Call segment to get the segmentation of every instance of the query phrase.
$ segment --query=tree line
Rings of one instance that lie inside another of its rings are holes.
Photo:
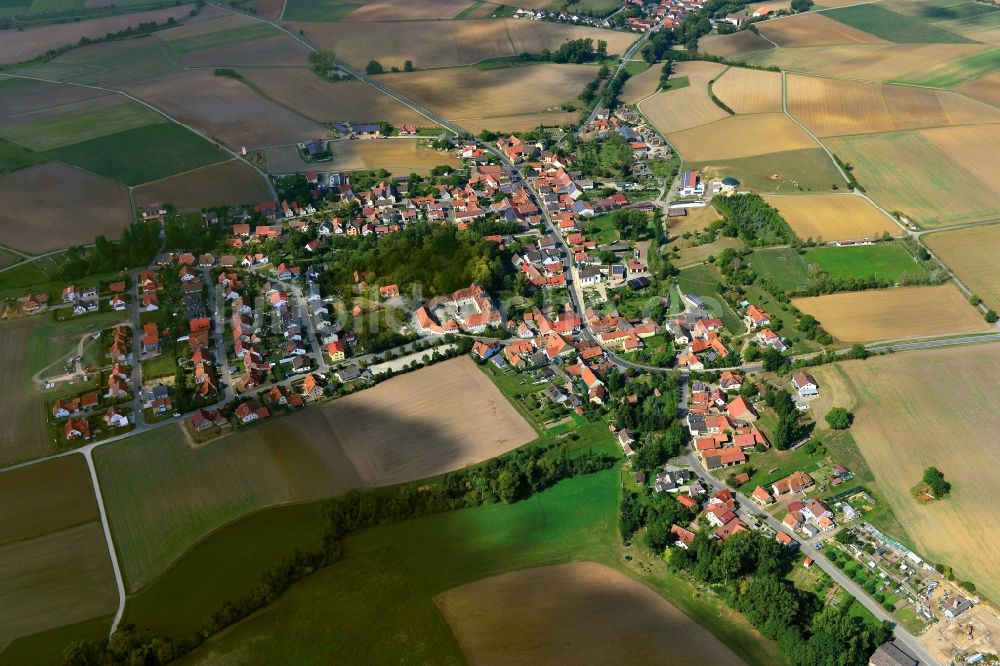
[[[209,617],[199,630],[182,638],[160,636],[132,625],[124,625],[108,639],[78,641],[65,648],[63,663],[67,666],[110,666],[124,664],[158,666],[179,658],[203,644],[209,637],[271,603],[298,581],[342,558],[342,539],[354,531],[462,508],[500,501],[513,502],[520,501],[565,479],[611,468],[617,462],[614,457],[590,451],[570,453],[571,443],[518,449],[476,467],[457,471],[436,482],[360,491],[354,490],[326,501],[322,508],[324,531],[320,544],[309,552],[297,550],[283,562],[265,571],[257,583],[245,596],[225,603]]]
[[[722,234],[732,237],[738,237],[750,246],[759,246],[788,244],[798,240],[791,228],[775,208],[769,205],[760,195],[753,193],[746,193],[734,196],[713,197],[712,203],[726,220],[722,228]]]

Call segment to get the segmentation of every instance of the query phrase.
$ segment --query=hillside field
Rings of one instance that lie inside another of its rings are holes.
[[[541,53],[544,49],[555,50],[565,41],[582,38],[608,41],[608,54],[622,54],[636,37],[632,34],[595,28],[568,26],[549,22],[508,19],[489,20],[380,22],[362,23],[350,22],[312,23],[290,20],[289,25],[319,43],[321,47],[333,49],[351,65],[364,68],[370,60],[378,60],[387,70],[392,66],[403,67],[405,60],[411,60],[417,69],[471,64],[485,59],[529,53]]]
[[[886,498],[900,523],[904,526],[917,552],[931,562],[943,562],[953,567],[958,580],[971,580],[991,599],[1000,597],[1000,571],[992,554],[1000,541],[1000,519],[983,497],[992,495],[1000,482],[995,466],[985,463],[998,457],[997,438],[992,435],[1000,425],[996,411],[982,408],[974,396],[993,393],[1000,368],[1000,347],[992,344],[884,356],[861,362],[850,361],[840,366],[851,380],[858,403],[852,428],[856,442],[875,475],[880,497]],[[954,488],[948,499],[927,504],[918,503],[909,492],[929,465],[941,469]]]
[[[737,114],[782,112],[782,78],[781,73],[733,67],[729,67],[712,85],[712,93]]]
[[[537,437],[534,431],[468,358],[459,358],[392,379],[362,393],[333,401],[328,405],[259,424],[193,449],[175,426],[140,435],[98,449],[95,459],[127,582],[132,592],[142,588],[208,533],[248,513],[269,506],[328,497],[352,488],[408,482],[442,473],[493,457]],[[454,411],[461,398],[464,417],[457,420]]]
[[[206,140],[175,123],[160,123],[135,128],[61,147],[47,152],[50,157],[130,186],[138,185],[225,160],[229,155]]]
[[[971,290],[983,299],[989,308],[1000,311],[1000,274],[996,249],[1000,244],[1000,226],[989,225],[926,235],[923,239],[926,244],[958,277]]]
[[[997,166],[995,160],[972,162],[997,144],[999,126],[987,125],[993,134],[984,136],[985,145],[974,144],[978,126],[833,138],[825,141],[832,152],[845,162],[853,165],[855,177],[873,199],[888,210],[902,212],[918,224],[932,227],[943,226],[994,218],[1000,213],[997,193],[1000,183],[988,179]]]
[[[127,87],[127,91],[169,114],[179,121],[193,126],[235,150],[265,146],[293,144],[325,136],[325,130],[321,125],[281,106],[258,94],[248,84],[230,78],[214,76],[211,70],[187,70],[182,72],[146,80]]]
[[[426,175],[433,167],[441,165],[456,167],[461,165],[460,161],[452,152],[443,152],[427,147],[424,141],[417,139],[392,139],[390,140],[346,140],[331,142],[330,146],[333,157],[332,166],[337,169],[350,170],[384,168],[392,173],[408,175],[413,172]]]
[[[941,286],[926,286],[839,293],[815,297],[792,299],[793,305],[807,314],[813,315],[833,337],[846,342],[868,342],[915,337],[925,337],[980,332],[991,328],[954,285],[949,283]]]
[[[657,593],[621,572],[600,564],[580,562],[512,572],[466,584],[438,595],[435,601],[454,632],[463,652],[473,663],[501,665],[515,663],[619,662],[638,663],[648,660],[676,663],[692,662],[739,665],[746,663],[703,628],[695,623]]]
[[[72,245],[92,243],[97,235],[103,234],[110,238],[117,238],[122,230],[130,223],[132,216],[126,189],[119,184],[93,174],[58,163],[52,162],[28,168],[0,177],[0,228],[10,240],[10,245],[23,251],[36,254]],[[81,208],[86,209],[86,215],[81,215]]]
[[[290,663],[316,658],[327,663],[363,658],[378,663],[404,661],[458,664],[467,660],[433,600],[437,595],[470,582],[511,571],[585,560],[623,567],[616,526],[618,471],[609,471],[564,481],[549,490],[512,505],[497,504],[432,516],[367,530],[347,537],[343,560],[297,584],[276,603],[212,639],[181,664],[235,664],[244,659],[252,636],[254,655],[265,660]],[[780,664],[783,660],[773,643],[764,641],[738,616],[669,574],[655,574],[643,580],[753,664]],[[385,637],[372,643],[371,635]]]
[[[688,161],[691,167],[701,170],[706,178],[721,178],[727,176],[735,176],[741,181],[741,189],[762,193],[830,192],[835,184],[838,189],[844,188],[847,184],[828,155],[819,146],[796,150],[787,150],[741,158],[722,158]]]
[[[816,143],[802,130],[782,113],[731,116],[693,128],[671,134],[667,137],[686,161],[698,163],[750,157],[772,153],[817,148]]]
[[[115,610],[117,600],[110,560],[97,512],[96,503],[86,464],[80,455],[40,463],[21,469],[0,473],[0,500],[5,508],[0,523],[0,564],[6,574],[0,582],[0,652],[12,640],[64,625],[99,617]]]
[[[356,80],[333,83],[326,81],[308,69],[274,68],[246,68],[240,71],[243,77],[271,100],[284,104],[304,116],[319,123],[338,121],[369,122],[388,122],[393,125],[412,124],[419,126],[432,126],[431,121],[394,99],[378,91],[367,84]]]
[[[0,64],[15,63],[31,59],[50,50],[78,43],[82,37],[94,38],[103,37],[110,32],[115,32],[147,22],[153,21],[164,23],[169,18],[182,19],[194,8],[194,4],[184,4],[167,8],[144,12],[113,16],[85,21],[62,23],[6,33],[0,44]]]
[[[680,132],[726,118],[730,115],[711,100],[708,91],[708,82],[718,76],[725,70],[725,66],[715,63],[694,61],[677,63],[671,76],[674,79],[687,76],[690,85],[679,89],[660,92],[644,100],[639,106],[640,110],[661,133]]]
[[[812,195],[807,194],[785,196],[763,195],[767,203],[777,209],[799,238],[828,241],[873,238],[887,233],[896,237],[902,233],[900,227],[861,197],[845,194]]]
[[[471,67],[439,69],[386,75],[379,77],[380,81],[446,119],[471,130],[473,125],[482,125],[498,131],[510,131],[509,127],[495,126],[496,118],[525,114],[545,116],[546,109],[574,102],[587,84],[595,78],[597,70],[591,65],[553,64],[537,64],[488,70]],[[546,123],[553,125],[567,119],[563,118]],[[532,120],[527,130],[538,125]]]
[[[197,169],[138,187],[134,190],[133,195],[136,205],[141,206],[153,203],[171,203],[180,211],[199,211],[204,208],[226,205],[256,204],[269,198],[270,193],[262,176],[245,163],[235,158],[229,161]]]
[[[838,135],[894,131],[911,129],[996,122],[1000,121],[1000,110],[958,94],[904,86],[862,83],[825,78],[790,75],[788,79],[788,112],[821,137]]]
[[[874,35],[830,18],[828,13],[822,14],[811,12],[776,21],[766,21],[758,27],[759,32],[784,49],[845,44],[868,44],[883,41]]]
[[[792,49],[775,49],[744,54],[741,59],[754,64],[779,67],[787,71],[815,74],[874,82],[898,82],[937,87],[952,87],[993,71],[1000,65],[1000,48],[984,44],[925,44],[853,43],[830,46],[804,46]],[[787,20],[768,22],[772,25],[785,24]],[[822,16],[811,13],[805,16]]]

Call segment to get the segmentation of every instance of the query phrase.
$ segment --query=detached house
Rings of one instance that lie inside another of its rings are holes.
[[[792,376],[792,387],[798,392],[801,397],[814,396],[818,395],[819,391],[818,384],[811,374],[803,372],[799,372]]]

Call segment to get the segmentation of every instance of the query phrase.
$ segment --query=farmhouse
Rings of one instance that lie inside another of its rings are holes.
[[[817,383],[811,374],[803,372],[799,372],[793,375],[791,383],[793,387],[801,397],[814,396],[819,395],[819,388]]]
[[[752,304],[748,306],[744,319],[744,320],[749,328],[754,329],[767,326],[771,324],[771,316],[765,311],[759,308],[755,305]]]
[[[682,175],[680,192],[681,196],[700,196],[704,194],[705,188],[704,183],[701,179],[697,170],[691,170],[686,172]]]

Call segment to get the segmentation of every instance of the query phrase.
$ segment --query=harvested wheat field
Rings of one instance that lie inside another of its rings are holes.
[[[59,163],[49,163],[21,170],[0,178],[0,227],[9,245],[25,252],[36,254],[65,247],[92,243],[96,235],[104,235],[110,239],[116,239],[124,228],[131,222],[132,216],[126,188],[109,180]]]
[[[701,231],[712,223],[723,219],[716,208],[712,205],[699,208],[692,208],[686,209],[687,213],[681,217],[666,217],[668,235],[673,239],[684,234],[684,233]]]
[[[537,129],[541,126],[550,127],[568,125],[577,126],[579,122],[580,112],[547,111],[543,112],[521,114],[483,118],[461,119],[458,124],[465,130],[473,134],[479,134],[483,129],[502,133],[527,132]]]
[[[972,125],[959,127],[939,128],[923,130],[921,134],[948,157],[964,171],[987,185],[987,192],[995,198],[1000,199],[1000,162],[996,159],[1000,151],[1000,123],[990,125]]]
[[[1000,257],[997,252],[1000,242],[1000,226],[990,225],[925,235],[923,239],[930,250],[934,252],[958,277],[968,288],[982,298],[989,308],[1000,311]]]
[[[1000,456],[1000,441],[995,434],[1000,428],[1000,413],[983,403],[982,396],[995,395],[1000,389],[1000,346],[993,344],[911,352],[845,363],[841,366],[850,379],[859,402],[852,430],[856,442],[876,478],[879,496],[887,500],[918,554],[930,561],[950,564],[958,580],[970,580],[991,599],[1000,596],[1000,565],[995,554],[1000,545],[1000,518],[993,501],[983,501],[1000,491],[1000,470],[994,463]],[[917,502],[910,492],[928,466],[937,466],[953,486],[949,498],[925,504]]]
[[[82,37],[97,38],[151,21],[164,23],[170,18],[177,20],[185,18],[195,5],[185,4],[164,9],[106,17],[97,19],[51,25],[19,31],[6,30],[0,44],[0,64],[9,64],[29,60],[50,50],[77,44]]]
[[[827,139],[824,143],[844,161],[854,165],[854,175],[876,202],[885,209],[901,211],[918,224],[926,226],[943,226],[995,218],[1000,212],[1000,201],[995,193],[997,183],[985,179],[996,167],[995,157],[991,156],[966,170],[939,146],[955,150],[968,150],[970,154],[981,155],[988,147],[959,143],[958,139],[969,135],[961,128],[949,128],[944,130],[928,130],[935,133],[933,143],[926,131],[919,131],[850,136]],[[964,163],[970,161],[960,154],[956,157]]]
[[[833,337],[846,342],[866,342],[978,332],[991,328],[953,283],[939,286],[926,286],[839,293],[815,297],[793,299],[792,304],[802,311],[815,317]]]
[[[622,54],[635,37],[629,33],[592,28],[568,26],[549,22],[508,19],[487,20],[383,22],[359,23],[346,21],[322,23],[290,21],[289,25],[296,30],[305,30],[305,35],[324,47],[333,49],[352,65],[364,68],[371,59],[377,60],[387,69],[391,66],[402,67],[408,58],[418,68],[426,68],[470,64],[489,58],[541,52],[545,49],[556,50],[564,41],[582,38],[608,41],[608,54]]]
[[[780,20],[763,22],[757,26],[760,33],[783,48],[810,47],[831,45],[885,43],[884,41],[873,35],[814,12],[811,12]]]
[[[744,30],[726,35],[722,35],[715,33],[701,38],[698,43],[699,51],[715,55],[724,56],[740,55],[748,52],[773,49],[775,46],[762,37],[748,30]]]
[[[485,71],[474,68],[454,68],[391,74],[379,77],[385,84],[449,120],[463,126],[465,121],[480,121],[494,117],[536,113],[574,101],[596,74],[594,67],[589,65],[544,64]]]
[[[777,67],[792,72],[801,72],[868,81],[898,81],[936,87],[951,87],[992,71],[996,66],[988,51],[991,47],[981,44],[891,44],[879,43],[808,47],[789,49],[777,49],[746,54],[745,60],[752,63]]]
[[[788,75],[788,111],[819,136],[882,132],[930,127],[1000,122],[1000,110],[958,94],[904,86],[873,84],[795,75]]]
[[[204,208],[226,205],[254,204],[269,198],[270,193],[262,177],[248,165],[240,160],[234,159],[227,162],[204,167],[137,187],[133,193],[135,204],[140,206],[158,202],[173,204],[180,212],[198,211]]]
[[[975,79],[958,87],[958,90],[972,97],[986,102],[994,106],[1000,107],[1000,72],[996,72]]]
[[[209,70],[187,70],[128,86],[128,92],[159,108],[181,122],[190,124],[235,149],[296,143],[323,136],[326,132],[322,126],[280,106],[257,94],[245,83],[226,77],[217,77]]]
[[[656,92],[659,88],[662,71],[662,65],[653,65],[642,72],[629,78],[623,87],[621,95],[621,100],[627,104],[634,104]]]
[[[249,68],[241,71],[242,76],[268,98],[290,107],[299,113],[319,123],[336,121],[373,122],[388,122],[393,125],[412,124],[419,126],[433,126],[432,122],[403,104],[360,81],[328,82],[307,69]]]
[[[849,194],[793,194],[789,195],[764,195],[765,200],[779,211],[799,238],[828,241],[853,240],[880,236],[886,232],[895,237],[902,234],[901,228],[862,197]]]
[[[441,474],[497,456],[535,439],[537,434],[470,358],[464,356],[388,380],[371,389],[334,401],[322,409],[331,428],[333,440],[344,449],[363,480],[370,486],[386,486]]]
[[[346,22],[395,21],[429,20],[440,19],[452,19],[464,9],[472,4],[472,0],[422,0],[418,2],[412,2],[397,0],[374,0],[363,5],[349,13],[342,20]]]
[[[619,571],[597,563],[580,562],[507,573],[463,585],[436,596],[435,601],[455,635],[468,662],[479,665],[582,663],[679,664],[741,664],[745,663],[711,633],[652,590]]]
[[[684,131],[670,134],[668,138],[685,160],[696,162],[739,158],[778,152],[815,148],[816,144],[806,133],[783,114],[756,114],[741,116],[730,116],[712,123]]]
[[[383,139],[381,140],[341,140],[328,143],[334,159],[330,165],[334,169],[350,170],[384,168],[395,175],[407,175],[411,173],[426,175],[434,166],[445,165],[457,167],[462,163],[453,153],[440,151],[427,147],[426,140],[414,139]]]
[[[712,84],[712,91],[721,101],[738,114],[782,112],[782,73],[731,67]]]
[[[676,79],[685,75],[689,81],[688,87],[660,92],[642,102],[639,107],[642,112],[661,133],[679,132],[727,118],[729,114],[711,100],[708,90],[708,82],[716,78],[725,70],[725,66],[715,63],[699,61],[677,63],[671,78]]]

